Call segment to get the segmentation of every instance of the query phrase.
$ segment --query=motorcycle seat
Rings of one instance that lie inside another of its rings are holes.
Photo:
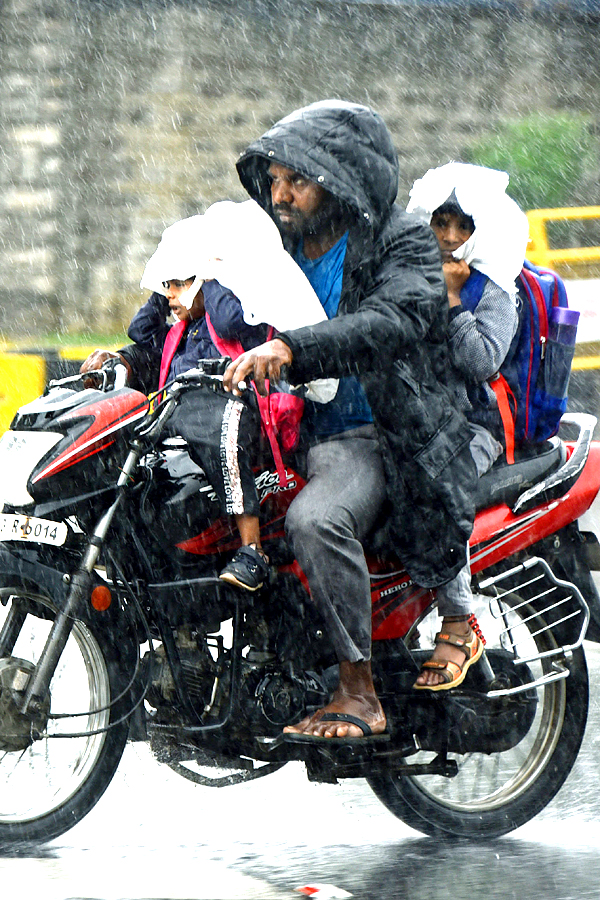
[[[515,448],[515,463],[508,465],[504,454],[498,459],[491,469],[479,479],[475,501],[477,511],[503,503],[512,507],[523,493],[561,467],[566,460],[566,448],[562,441],[555,437],[543,443],[526,448]],[[396,561],[400,566],[393,544],[390,539],[387,524],[388,507],[386,507],[373,528],[363,540],[363,545],[368,555],[382,561]]]
[[[504,503],[512,507],[523,493],[554,472],[566,461],[566,449],[564,444],[559,438],[552,438],[544,443],[523,448],[515,449],[515,462],[508,465],[504,454],[499,458],[489,471],[479,479],[476,497],[476,510]]]

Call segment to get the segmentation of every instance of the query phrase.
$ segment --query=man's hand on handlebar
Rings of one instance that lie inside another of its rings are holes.
[[[275,338],[241,355],[228,366],[223,377],[223,386],[226,391],[231,391],[238,396],[241,396],[241,391],[237,388],[241,381],[246,382],[253,379],[260,394],[266,395],[265,381],[266,377],[273,383],[279,380],[282,366],[290,366],[294,357],[289,346],[279,339]]]
[[[128,375],[128,381],[132,374],[132,370],[130,365],[122,355],[111,351],[95,349],[80,366],[80,374],[85,374],[89,372],[100,370],[106,362],[113,359],[117,360],[126,368]],[[85,387],[94,387],[95,383],[92,379],[84,380]]]

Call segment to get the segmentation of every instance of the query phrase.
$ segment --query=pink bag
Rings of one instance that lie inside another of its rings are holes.
[[[277,439],[284,452],[291,452],[298,446],[300,435],[300,424],[304,409],[304,400],[296,395],[282,392],[271,392],[268,379],[266,379],[267,397],[259,394],[253,381],[254,388],[263,429],[269,441],[279,477],[282,486],[288,482]],[[218,336],[210,320],[209,315],[205,313],[206,322],[212,339],[219,352],[234,359],[245,351],[240,341],[223,339]],[[267,338],[271,340],[275,330],[271,328]]]
[[[297,448],[300,435],[300,424],[304,409],[304,400],[296,395],[278,392],[273,393],[269,392],[266,397],[256,393],[261,419],[264,425],[266,419],[269,419],[283,451],[290,452]],[[264,383],[268,386],[268,380]]]

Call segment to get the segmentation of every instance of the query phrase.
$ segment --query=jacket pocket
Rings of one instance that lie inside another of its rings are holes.
[[[435,480],[444,472],[448,470],[456,456],[469,444],[472,436],[470,430],[461,416],[451,413],[442,423],[440,427],[424,447],[415,454],[414,460],[425,472],[430,479]]]

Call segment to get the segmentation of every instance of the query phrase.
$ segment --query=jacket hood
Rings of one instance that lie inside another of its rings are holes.
[[[299,109],[279,121],[244,151],[237,163],[238,174],[245,189],[265,210],[271,211],[270,183],[267,172],[270,163],[276,162],[298,172],[324,188],[340,200],[354,208],[374,230],[378,229],[389,215],[398,191],[398,160],[391,136],[381,117],[369,107],[341,100],[324,100]]]

